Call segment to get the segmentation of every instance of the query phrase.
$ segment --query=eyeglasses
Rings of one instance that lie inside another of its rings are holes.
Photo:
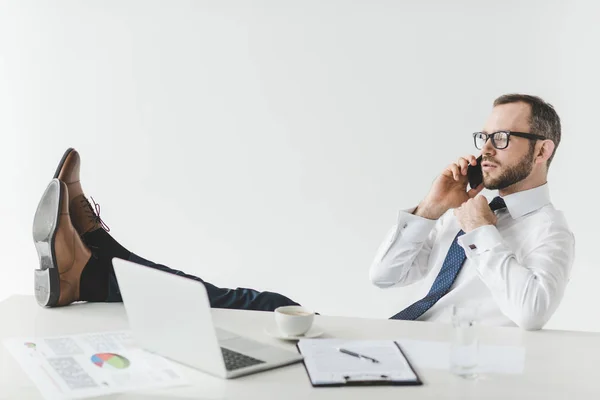
[[[529,133],[506,131],[500,131],[489,134],[482,132],[477,132],[473,133],[474,143],[476,148],[481,150],[489,138],[491,140],[493,146],[497,149],[504,149],[508,146],[509,142],[510,136],[515,136],[524,138],[532,140],[544,140],[548,138],[540,135]]]

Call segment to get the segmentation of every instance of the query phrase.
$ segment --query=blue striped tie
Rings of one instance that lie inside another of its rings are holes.
[[[451,245],[440,271],[427,295],[393,316],[389,319],[411,320],[415,320],[428,310],[441,298],[449,291],[459,273],[466,258],[464,250],[458,243],[458,238],[466,233],[460,229]],[[494,211],[506,207],[504,200],[500,197],[495,197],[490,204],[490,208]]]

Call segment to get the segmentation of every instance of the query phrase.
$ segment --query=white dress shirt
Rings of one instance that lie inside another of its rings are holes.
[[[450,305],[478,304],[478,322],[489,325],[502,326],[519,326],[525,329],[541,329],[555,311],[560,303],[569,278],[574,256],[575,240],[562,213],[554,208],[550,201],[548,184],[539,187],[505,196],[506,209],[496,211],[497,224],[483,226],[461,236],[458,241],[465,251],[467,258],[449,292],[421,316],[419,320],[450,322]],[[370,271],[370,279],[377,286],[383,288],[408,285],[423,279],[428,291],[440,271],[449,248],[461,227],[451,209],[438,220],[430,220],[412,214],[414,209],[399,212],[397,221],[378,250]]]

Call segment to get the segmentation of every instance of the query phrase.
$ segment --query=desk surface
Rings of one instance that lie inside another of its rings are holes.
[[[193,385],[165,390],[122,394],[104,397],[114,399],[169,399],[184,398],[207,399],[232,398],[269,399],[364,399],[371,395],[377,396],[377,400],[406,398],[411,399],[431,398],[442,399],[494,399],[525,398],[530,399],[599,398],[600,334],[562,331],[525,332],[515,328],[479,327],[482,344],[520,345],[526,348],[525,372],[521,375],[488,374],[475,381],[465,380],[443,370],[426,369],[418,371],[425,385],[418,387],[384,387],[312,388],[302,363],[232,380],[222,380],[188,368],[183,369]],[[122,304],[75,304],[65,308],[45,309],[38,306],[32,296],[14,296],[0,303],[0,339],[16,336],[43,336],[129,329]],[[328,337],[355,339],[396,339],[405,338],[447,341],[451,336],[451,326],[428,322],[413,322],[341,317],[317,316],[315,323],[326,331]],[[215,325],[278,346],[294,349],[294,342],[285,342],[269,337],[263,329],[274,322],[272,313],[213,309]],[[0,344],[0,399],[42,399],[37,389],[6,350]]]

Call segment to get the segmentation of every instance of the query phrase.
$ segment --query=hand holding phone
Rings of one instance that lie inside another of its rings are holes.
[[[471,198],[474,198],[482,189],[483,175],[481,167],[482,156],[476,159],[477,164],[473,167],[470,162],[475,156],[468,156],[460,158],[458,162],[450,164],[434,182],[428,194],[419,205],[414,212],[417,215],[430,219],[437,219],[449,209],[458,207],[463,203]],[[467,184],[470,184],[471,189],[467,191]],[[466,171],[462,168],[466,167]]]

